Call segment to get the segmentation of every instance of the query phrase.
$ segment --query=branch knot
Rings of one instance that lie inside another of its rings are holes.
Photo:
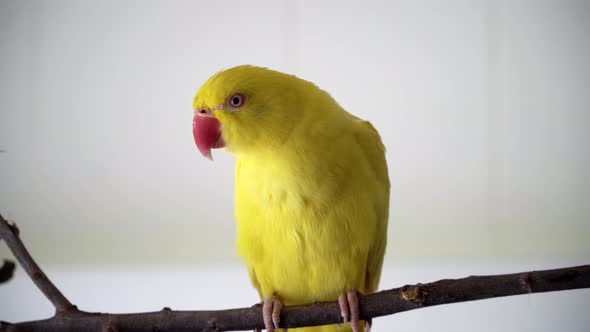
[[[532,290],[533,284],[534,282],[531,273],[524,273],[520,279],[520,282],[523,287],[530,293]]]
[[[420,303],[424,303],[428,294],[428,290],[426,286],[425,286],[420,283],[416,285],[409,286],[407,285],[401,288],[400,294],[401,298],[406,301],[410,301]]]

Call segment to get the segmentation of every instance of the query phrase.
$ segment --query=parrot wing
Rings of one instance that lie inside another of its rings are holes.
[[[356,136],[357,142],[365,154],[365,158],[373,172],[376,182],[382,186],[378,188],[382,194],[375,200],[374,205],[376,220],[376,232],[372,242],[369,247],[367,261],[364,292],[371,293],[377,290],[380,278],[387,240],[387,229],[389,209],[389,190],[390,184],[387,165],[385,158],[385,148],[377,131],[370,122],[358,119],[364,129]]]

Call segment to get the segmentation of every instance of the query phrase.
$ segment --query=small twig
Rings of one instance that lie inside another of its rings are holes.
[[[360,319],[368,319],[431,306],[506,296],[584,288],[590,288],[590,265],[531,272],[489,276],[472,276],[457,280],[447,279],[425,284],[410,285],[360,297]],[[125,314],[92,313],[75,310],[58,311],[54,317],[43,320],[24,322],[13,324],[0,321],[0,332],[9,331],[115,331],[119,332],[160,331],[229,331],[250,330],[264,327],[260,305],[246,308],[212,311],[175,311],[168,308],[156,312]],[[290,328],[341,323],[339,306],[335,301],[282,308],[280,327]],[[29,267],[23,266],[30,276],[36,272],[44,276],[43,282],[34,281],[56,307],[74,308],[45,276],[34,262],[7,222],[0,217],[0,231],[2,236],[10,238],[7,244],[21,264],[26,263]],[[59,297],[47,289],[56,291]],[[53,301],[47,293],[55,297]]]
[[[72,310],[76,310],[76,307],[71,304],[53,283],[52,283],[30,255],[21,240],[20,240],[16,226],[10,225],[0,214],[0,235],[12,252],[20,264],[39,289],[40,289],[53,305],[59,313]]]

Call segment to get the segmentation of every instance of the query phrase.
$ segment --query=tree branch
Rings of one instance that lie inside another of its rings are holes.
[[[212,311],[176,311],[166,308],[156,312],[125,314],[91,313],[77,310],[57,289],[39,268],[27,251],[13,228],[0,215],[0,233],[19,262],[57,309],[55,316],[49,319],[17,323],[0,322],[0,331],[108,331],[112,332],[167,331],[227,331],[250,330],[264,327],[260,305],[246,308]],[[490,276],[472,276],[460,279],[447,279],[425,284],[410,285],[360,297],[360,319],[368,319],[431,306],[505,296],[585,288],[590,288],[590,264],[578,267]],[[341,322],[339,306],[335,301],[282,308],[281,317],[281,327],[290,328],[330,324],[335,324]]]
[[[53,305],[58,312],[72,310],[76,310],[76,309],[47,277],[30,255],[19,237],[19,232],[17,226],[11,225],[0,215],[0,235],[20,264],[35,284],[40,289]]]

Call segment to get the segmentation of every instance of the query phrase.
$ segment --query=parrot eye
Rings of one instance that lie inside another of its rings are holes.
[[[233,108],[241,108],[245,103],[245,96],[239,93],[233,93],[228,99],[228,104]]]

